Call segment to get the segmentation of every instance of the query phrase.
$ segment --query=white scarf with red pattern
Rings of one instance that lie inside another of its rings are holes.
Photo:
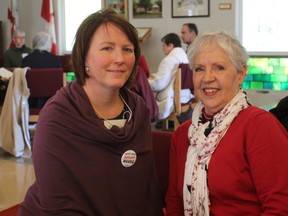
[[[185,169],[183,192],[184,210],[185,216],[209,216],[209,192],[207,186],[207,169],[209,161],[218,144],[239,112],[247,108],[249,104],[246,97],[246,93],[241,89],[236,96],[219,112],[213,117],[212,123],[213,129],[207,137],[204,134],[205,129],[207,128],[210,122],[209,121],[203,124],[199,120],[201,116],[201,111],[204,106],[201,102],[197,104],[193,112],[192,119],[192,123],[188,131],[188,136],[190,143],[187,154]]]

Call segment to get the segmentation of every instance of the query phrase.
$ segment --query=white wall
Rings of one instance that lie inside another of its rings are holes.
[[[252,104],[262,108],[266,110],[269,110],[277,105],[280,100],[288,95],[288,91],[276,91],[274,90],[264,91],[246,90],[246,92],[250,101]]]
[[[168,33],[174,32],[180,35],[180,31],[183,23],[192,22],[196,24],[200,33],[207,31],[211,31],[221,29],[226,29],[224,30],[235,32],[236,21],[235,4],[235,0],[225,0],[224,2],[232,4],[232,10],[219,10],[218,5],[224,0],[210,0],[210,17],[179,18],[172,18],[172,11],[171,0],[163,0],[163,18],[147,18],[141,19],[137,18],[133,18],[132,9],[132,1],[129,1],[129,20],[134,26],[139,27],[152,27],[152,35],[150,39],[142,47],[142,51],[148,61],[149,67],[152,73],[157,71],[158,65],[161,60],[164,56],[162,49],[161,38]],[[183,47],[187,46],[184,43]]]
[[[19,28],[25,31],[26,35],[26,45],[32,48],[32,41],[33,37],[37,32],[41,31],[45,31],[45,24],[44,20],[41,16],[42,0],[16,0],[18,4],[19,26]],[[3,32],[4,52],[8,48],[11,40],[9,26],[10,22],[7,17],[8,9],[9,4],[10,0],[0,0],[0,18],[3,22]],[[59,35],[60,31],[59,30],[62,26],[62,24],[58,22],[55,22],[56,28],[56,34],[62,38],[61,34]],[[59,6],[56,9],[63,5],[63,0],[53,0],[53,4]],[[56,21],[61,12],[54,10]],[[57,43],[61,46],[62,42],[61,40],[57,39]],[[62,54],[62,51],[60,50],[59,54]]]
[[[225,3],[232,3],[232,10],[219,10],[218,5],[223,1],[217,0],[210,0],[210,17],[180,18],[172,18],[171,7],[171,0],[163,0],[163,18],[155,18],[133,19],[132,8],[133,1],[129,0],[128,8],[129,12],[129,20],[135,27],[152,27],[152,37],[143,45],[142,50],[143,54],[145,55],[150,68],[151,72],[156,72],[159,63],[163,57],[164,57],[160,39],[166,34],[172,32],[180,34],[180,30],[183,23],[190,22],[194,22],[198,27],[200,32],[209,31],[219,29],[223,29],[234,32],[236,24],[235,3],[236,0],[225,0]],[[19,28],[23,29],[26,33],[26,44],[31,47],[32,45],[32,38],[37,32],[45,30],[44,21],[41,17],[41,12],[42,0],[17,0],[18,4],[18,11],[20,20],[19,23]],[[0,0],[0,20],[2,20],[4,24],[3,28],[4,32],[4,50],[9,47],[10,40],[10,36],[8,28],[9,22],[7,18],[7,11],[9,0]],[[56,32],[58,39],[58,45],[60,54],[64,53],[61,49],[63,46],[63,34],[61,34],[62,24],[63,23],[59,22],[56,25]],[[61,8],[63,8],[63,0],[54,0],[54,7],[56,3],[60,11],[55,11],[55,21],[61,12],[62,14]]]
[[[238,13],[239,9],[238,6],[239,0],[210,0],[210,17],[180,18],[172,18],[171,7],[171,0],[163,0],[163,18],[144,18],[146,19],[133,18],[132,9],[133,0],[128,0],[129,20],[135,27],[152,27],[152,36],[142,47],[142,52],[146,57],[150,70],[152,73],[156,72],[160,61],[164,56],[160,39],[166,34],[172,32],[180,34],[180,30],[183,23],[190,22],[197,24],[200,34],[201,32],[212,31],[222,29],[236,33],[238,36],[238,26],[240,22]],[[31,47],[32,45],[32,39],[35,34],[45,28],[43,19],[41,17],[41,12],[42,0],[17,0],[20,21],[19,24],[19,28],[23,29],[26,33],[26,44]],[[287,95],[287,91],[280,91],[274,92],[270,91],[266,94],[249,91],[248,94],[252,103],[259,106],[262,106],[274,104]],[[4,40],[4,50],[9,47],[10,39],[10,35],[8,27],[7,11],[9,0],[0,0],[0,18],[3,22]],[[59,49],[59,54],[65,53],[61,49],[63,46],[63,34],[61,34],[63,24],[61,21],[56,23],[56,34],[58,38],[57,41]],[[56,18],[63,13],[63,0],[53,0],[55,6],[57,3],[57,10],[55,12],[55,18]],[[219,10],[219,3],[232,3],[232,10]]]

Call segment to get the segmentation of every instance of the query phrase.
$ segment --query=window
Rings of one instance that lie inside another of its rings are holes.
[[[64,16],[65,22],[65,34],[64,32],[65,38],[65,52],[71,52],[74,43],[74,39],[77,30],[82,21],[89,15],[101,9],[102,7],[101,1],[95,0],[65,0],[65,18]]]
[[[241,36],[243,45],[247,50],[250,55],[261,55],[270,56],[268,55],[288,56],[288,45],[287,41],[288,35],[288,30],[287,25],[288,15],[287,11],[288,5],[288,0],[242,0],[242,27],[242,32]]]
[[[286,42],[288,37],[288,29],[286,26],[288,15],[286,11],[288,6],[288,0],[241,0],[240,7],[242,10],[240,20],[240,36],[243,45],[247,50],[250,57],[248,64],[249,66],[247,75],[243,84],[243,89],[256,90],[280,90],[278,91],[288,90],[288,43]]]
[[[288,58],[282,57],[266,57],[260,56],[262,57],[250,57],[248,64],[249,65],[248,69],[248,73],[243,84],[243,89],[260,90],[288,90]]]

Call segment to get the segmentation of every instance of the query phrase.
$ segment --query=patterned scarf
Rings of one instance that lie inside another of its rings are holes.
[[[187,158],[185,168],[184,183],[183,190],[184,210],[185,216],[209,216],[209,194],[207,186],[207,169],[209,161],[218,144],[228,129],[230,125],[239,112],[245,109],[250,105],[247,99],[246,94],[243,90],[240,90],[236,96],[218,113],[213,117],[212,121],[208,121],[203,124],[201,120],[201,111],[204,106],[201,102],[197,104],[193,112],[192,119],[192,123],[188,131],[188,136],[190,143],[187,154]],[[203,134],[209,125],[213,128],[210,133],[206,136]]]

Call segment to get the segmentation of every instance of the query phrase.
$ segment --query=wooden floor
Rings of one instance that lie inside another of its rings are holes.
[[[5,152],[0,148],[0,212],[10,207],[20,203],[23,201],[27,190],[32,183],[34,182],[35,178],[32,158],[16,158],[9,154]]]

